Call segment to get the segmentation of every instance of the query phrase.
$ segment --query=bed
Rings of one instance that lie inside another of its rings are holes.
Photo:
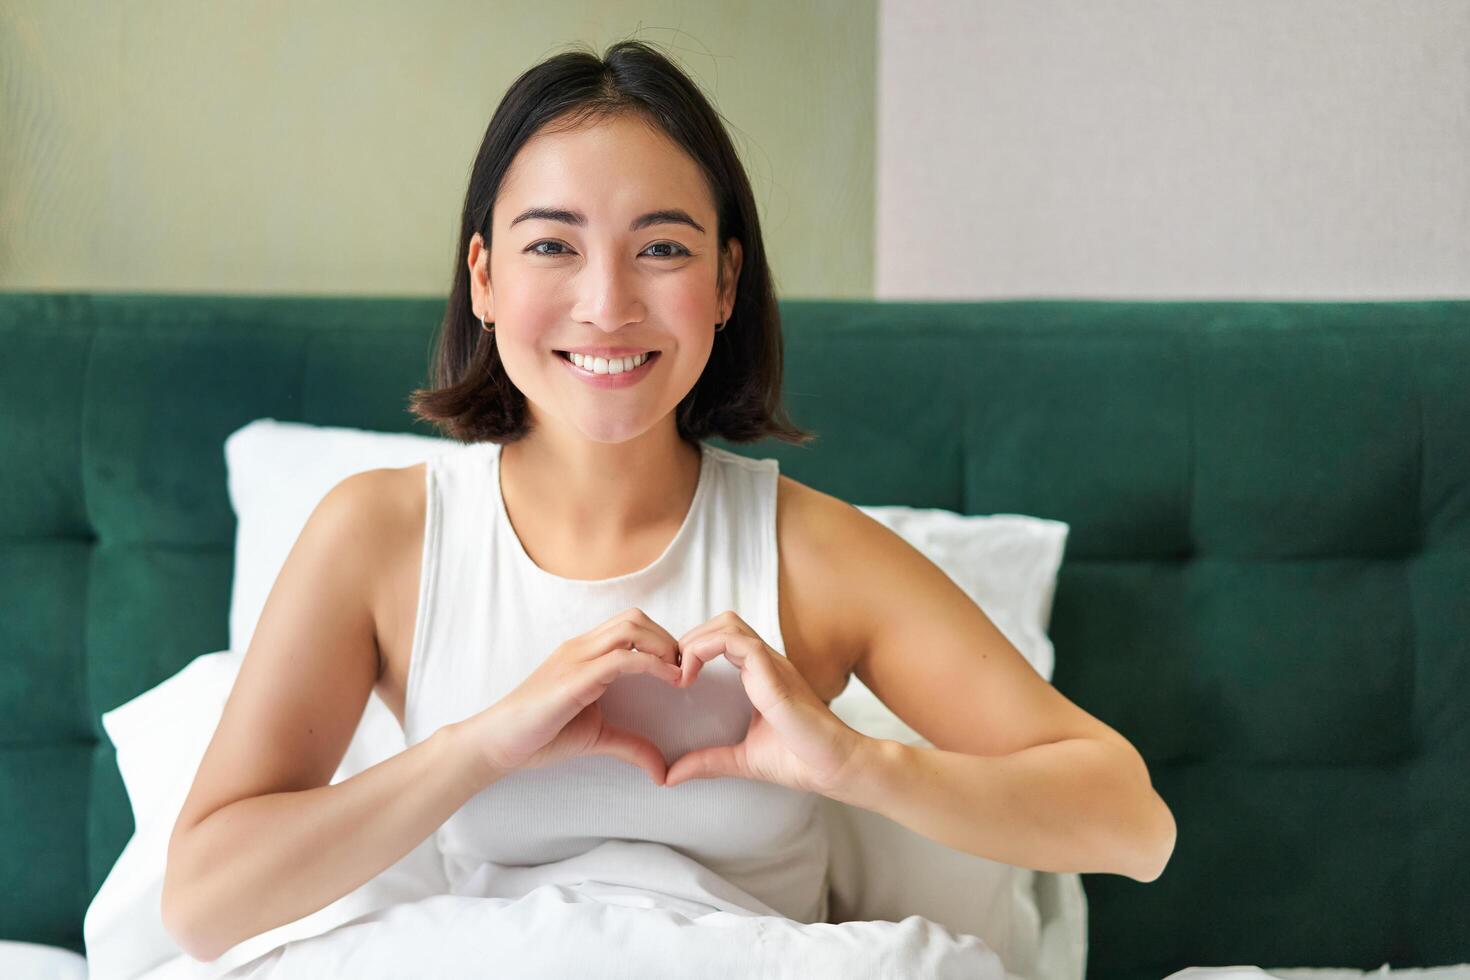
[[[958,303],[785,301],[786,393],[792,417],[821,436],[813,446],[715,444],[739,453],[779,458],[783,472],[852,503],[940,508],[962,514],[1024,513],[1068,522],[1071,530],[1051,618],[1058,689],[1136,744],[1179,825],[1176,850],[1162,877],[1147,884],[1112,875],[1080,875],[1086,902],[1085,975],[1106,979],[1269,977],[1470,977],[1470,430],[1470,302],[1309,303],[1045,301]],[[131,809],[101,716],[226,643],[235,525],[226,495],[222,439],[250,419],[266,417],[390,432],[423,432],[403,410],[407,392],[422,383],[441,299],[53,293],[0,294],[0,451],[5,677],[0,783],[7,832],[0,847],[0,976],[74,976],[84,963],[83,915],[134,833]],[[1039,889],[1068,880],[1043,873]]]

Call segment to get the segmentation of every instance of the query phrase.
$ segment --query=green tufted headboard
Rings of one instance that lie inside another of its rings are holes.
[[[1179,825],[1174,858],[1157,882],[1088,874],[1091,979],[1152,980],[1189,965],[1400,967],[1470,962],[1470,302],[1332,303],[1026,301],[940,304],[786,301],[787,406],[820,440],[805,450],[774,442],[724,448],[779,459],[785,473],[848,501],[1054,517],[1072,526],[1053,611],[1057,688],[1138,746]],[[234,530],[221,442],[255,417],[431,434],[405,412],[407,392],[423,383],[443,300],[0,293],[0,791],[0,937],[83,950],[83,913],[132,833],[131,811],[99,715],[226,644]]]

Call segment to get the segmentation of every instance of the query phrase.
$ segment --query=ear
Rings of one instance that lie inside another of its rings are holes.
[[[471,238],[467,260],[470,277],[470,285],[472,308],[477,317],[482,317],[487,322],[494,323],[493,290],[490,283],[489,272],[489,249],[480,233],[476,232]]]
[[[743,254],[740,239],[732,237],[728,240],[724,282],[720,299],[722,315],[722,319],[728,319],[733,313]]]

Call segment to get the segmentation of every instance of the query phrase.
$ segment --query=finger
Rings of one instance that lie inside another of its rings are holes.
[[[688,780],[741,775],[736,745],[725,745],[708,747],[694,750],[681,757],[667,770],[663,785],[670,788]]]
[[[709,634],[717,632],[724,628],[723,613],[697,625],[684,633],[677,641],[677,645],[680,650],[686,645],[692,643]]]
[[[680,648],[709,633],[719,630],[721,626],[717,621],[712,619],[696,626],[685,632],[676,642],[676,646]]]
[[[655,655],[670,664],[677,665],[678,655],[677,647],[671,635],[650,621],[648,626],[633,622],[622,623],[609,635],[614,645],[638,649]]]
[[[681,646],[687,642],[691,642],[706,633],[729,629],[734,629],[741,632],[755,633],[739,616],[732,611],[727,610],[696,626],[685,632],[676,642]]]
[[[700,647],[710,636],[727,636],[740,638],[754,643],[755,647],[764,649],[766,643],[741,618],[732,611],[727,611],[690,631],[680,638],[679,645],[681,654],[686,647]],[[681,686],[692,682],[697,674],[700,664],[695,664],[692,670],[686,669],[687,680],[681,682]],[[719,656],[721,652],[716,652],[713,656]],[[705,656],[705,661],[713,658]],[[739,662],[731,658],[739,666]]]
[[[657,638],[659,642],[655,643],[644,639],[643,647],[663,655],[673,656],[677,649],[677,644],[672,635],[658,623],[641,610],[635,607],[632,611],[632,617],[630,621],[648,634]]]
[[[589,753],[609,756],[637,766],[645,770],[656,785],[664,787],[667,773],[667,765],[661,752],[651,741],[627,729],[605,723],[597,741]]]
[[[619,675],[631,673],[649,673],[672,684],[678,684],[681,669],[651,653],[636,649],[613,648],[590,665],[594,676],[604,685],[611,684]]]
[[[681,675],[681,669],[672,663],[651,653],[637,649],[612,651],[620,662],[619,673],[648,673],[666,681],[677,686]]]
[[[738,668],[743,670],[751,655],[751,637],[726,631],[705,634],[681,645],[684,662],[682,667],[683,677],[679,686],[686,686],[693,683],[705,663],[723,655]]]
[[[680,687],[685,687],[694,683],[704,663],[721,652],[718,646],[711,647],[711,641],[719,642],[720,634],[713,630],[698,630],[693,636],[680,641],[681,673]],[[704,659],[700,659],[700,651],[705,651]]]

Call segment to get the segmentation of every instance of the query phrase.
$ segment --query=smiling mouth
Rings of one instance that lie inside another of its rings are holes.
[[[553,352],[569,359],[570,352],[562,350],[556,350]],[[661,351],[646,351],[645,353],[651,355],[649,356],[656,355]],[[637,355],[623,355],[624,357],[635,356]],[[583,355],[586,356],[601,356],[599,355]]]
[[[629,370],[636,370],[660,356],[661,351],[648,351],[644,362],[637,367]],[[572,364],[573,367],[577,367],[576,363],[571,360],[570,353],[566,351],[557,350],[553,352],[567,362]],[[577,368],[580,370],[588,370],[584,368]],[[596,373],[594,372],[588,371],[588,373]]]

